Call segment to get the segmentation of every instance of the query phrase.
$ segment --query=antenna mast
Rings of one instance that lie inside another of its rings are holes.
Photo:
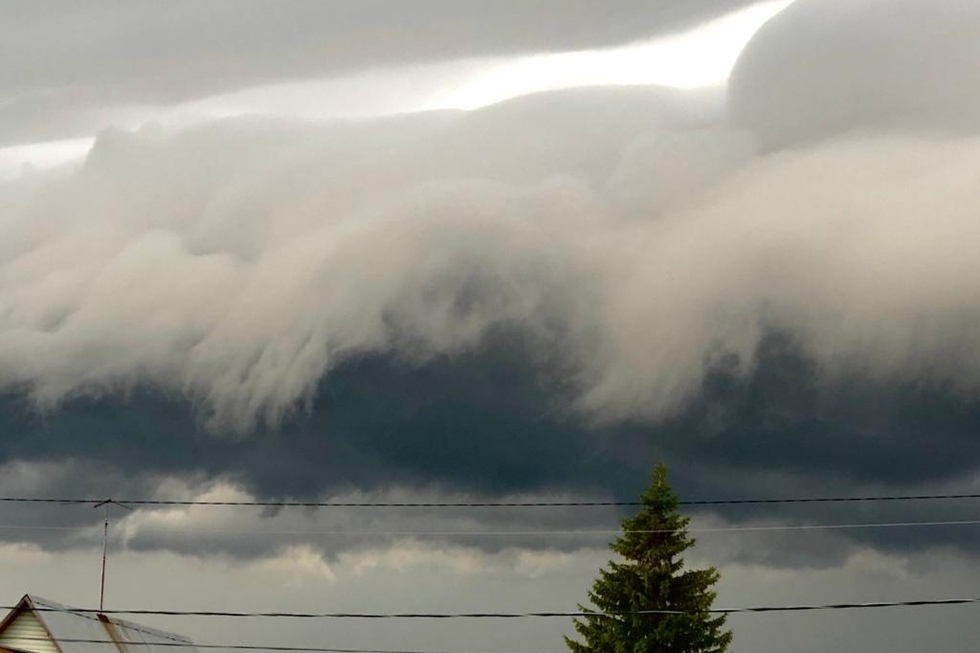
[[[109,498],[97,503],[92,507],[97,508],[101,507],[104,509],[103,530],[103,542],[100,589],[99,612],[103,612],[104,606],[105,580],[109,518],[109,508],[110,504],[119,506],[128,510],[132,509]]]

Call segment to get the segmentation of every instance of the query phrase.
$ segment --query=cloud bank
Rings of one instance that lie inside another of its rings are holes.
[[[176,105],[276,85],[342,80],[352,81],[339,89],[348,96],[331,103],[350,106],[364,103],[372,107],[380,102],[358,77],[369,75],[367,85],[387,84],[390,96],[409,95],[419,91],[404,81],[416,77],[418,66],[448,64],[446,79],[453,80],[452,64],[468,59],[481,60],[612,47],[678,31],[752,4],[752,0],[691,0],[680,4],[668,1],[610,0],[600,5],[583,1],[542,0],[533,4],[511,0],[424,0],[408,5],[397,0],[372,0],[341,4],[299,0],[285,10],[272,0],[218,1],[203,5],[187,0],[177,0],[165,10],[153,3],[100,0],[78,8],[66,8],[55,2],[6,1],[4,22],[0,27],[0,58],[6,63],[0,73],[0,145],[87,136],[106,124],[132,124]]]
[[[575,380],[574,408],[601,419],[659,419],[677,410],[698,391],[706,370],[719,356],[736,355],[747,373],[766,330],[788,330],[827,372],[942,384],[970,394],[977,384],[978,267],[972,254],[980,141],[901,134],[863,135],[798,150],[758,155],[753,134],[719,125],[684,125],[661,106],[667,93],[657,91],[579,92],[528,98],[470,114],[429,115],[355,124],[264,125],[233,121],[176,133],[105,133],[78,172],[44,185],[5,218],[0,281],[0,383],[7,392],[24,392],[43,410],[73,398],[131,391],[140,385],[189,398],[216,430],[247,431],[259,423],[276,427],[289,412],[313,400],[318,382],[340,363],[360,354],[384,352],[414,363],[475,350],[491,328],[514,328],[552,348]]]
[[[29,175],[0,186],[0,393],[7,432],[2,454],[7,464],[100,464],[109,474],[102,481],[65,474],[74,490],[152,492],[172,477],[204,485],[219,478],[260,497],[306,497],[395,487],[490,496],[561,492],[632,497],[654,459],[667,459],[688,496],[874,493],[975,483],[980,418],[976,241],[980,140],[946,118],[971,115],[968,95],[955,103],[931,86],[921,93],[936,106],[903,91],[876,93],[887,112],[846,105],[847,89],[872,82],[890,57],[896,22],[871,20],[884,5],[868,1],[847,15],[802,0],[758,34],[739,63],[724,116],[712,94],[646,88],[573,90],[528,96],[473,112],[440,112],[356,121],[224,120],[190,128],[103,132],[79,168]],[[860,58],[823,58],[793,72],[795,82],[843,100],[798,107],[801,94],[777,81],[812,41],[787,36],[845,19],[877,35]],[[804,564],[846,556],[852,540],[779,563]],[[965,15],[951,2],[921,24],[948,25]],[[949,39],[935,61],[968,54],[974,41]],[[976,548],[972,538],[945,533],[919,542]],[[888,539],[854,535],[885,549]],[[735,519],[784,516],[759,511]]]

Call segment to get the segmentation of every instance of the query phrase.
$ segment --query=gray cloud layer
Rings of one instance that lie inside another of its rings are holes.
[[[980,127],[977,110],[980,99],[980,85],[974,76],[963,73],[980,58],[980,6],[968,0],[944,0],[927,4],[916,0],[798,0],[776,19],[764,26],[744,51],[732,77],[730,99],[735,120],[750,126],[771,146],[783,146],[858,130],[899,131],[925,133],[976,133]]]
[[[749,4],[751,0],[689,0],[685,2],[618,0],[604,2],[543,0],[531,3],[514,0],[422,0],[408,4],[399,0],[363,0],[356,2],[293,1],[287,8],[274,0],[214,1],[203,4],[189,0],[161,4],[143,1],[100,0],[79,6],[47,1],[4,0],[0,42],[0,143],[62,138],[89,133],[103,109],[180,102],[260,85],[357,73],[373,67],[396,67],[462,58],[574,50],[616,45],[681,29]]]
[[[230,479],[258,496],[321,496],[351,489],[376,492],[392,486],[493,496],[552,491],[632,497],[655,458],[668,460],[687,496],[891,492],[975,484],[980,268],[974,256],[980,140],[949,128],[946,112],[915,111],[916,124],[898,120],[910,95],[881,93],[889,111],[840,117],[833,109],[800,110],[781,84],[766,85],[807,41],[789,42],[803,15],[830,21],[836,14],[802,1],[761,33],[743,58],[730,99],[738,127],[718,115],[711,96],[649,89],[581,90],[523,98],[469,114],[444,113],[355,122],[313,123],[226,121],[174,133],[156,128],[104,133],[80,169],[26,178],[1,189],[3,240],[0,244],[0,364],[5,460],[100,465],[110,476],[71,481],[75,492],[154,491],[160,479]],[[842,77],[824,92],[846,100],[852,80],[889,62],[889,50],[868,49],[867,59],[823,60],[797,72],[803,82]],[[841,560],[854,540],[836,538],[817,547],[759,547],[746,559],[793,565]],[[975,551],[971,537],[945,531],[902,546],[956,545]],[[935,21],[969,17],[951,2]],[[974,42],[946,40],[948,51],[967,55]],[[783,512],[747,512],[732,519],[785,518]],[[861,533],[864,542],[888,549],[889,539]],[[780,109],[795,120],[771,123],[766,112]]]
[[[636,197],[633,168],[657,157],[658,122],[679,120],[669,104],[656,116],[666,94],[641,89],[612,92],[573,92],[557,103],[551,96],[521,100],[470,115],[434,115],[368,124],[280,127],[230,123],[174,135],[108,133],[100,138],[84,167],[72,177],[46,186],[23,212],[7,215],[2,302],[7,337],[0,358],[4,386],[25,389],[43,406],[74,395],[122,389],[146,382],[199,399],[217,426],[250,427],[257,418],[274,423],[311,392],[328,367],[359,351],[394,351],[410,359],[472,349],[490,326],[519,322],[533,333],[568,328],[566,348],[594,327],[590,311],[604,282],[594,268],[618,249],[622,233],[631,231],[596,188],[613,171],[611,198],[646,204],[671,201],[680,188],[667,183],[652,197]],[[714,154],[717,144],[694,132],[670,136],[668,146],[703,153],[709,167],[671,172],[688,191],[723,172],[746,146],[734,136],[717,141],[736,154]],[[652,142],[638,141],[622,159],[626,141],[646,132]],[[609,115],[616,115],[617,129],[609,130]]]
[[[150,386],[195,400],[214,427],[247,430],[258,421],[271,425],[312,397],[323,374],[353,355],[377,351],[415,362],[474,350],[491,328],[513,326],[550,343],[575,375],[580,409],[600,419],[661,419],[697,392],[707,362],[734,353],[750,372],[756,347],[767,329],[788,330],[828,373],[945,384],[968,396],[976,386],[980,364],[975,358],[978,268],[969,245],[975,238],[973,171],[980,160],[978,141],[898,135],[862,136],[798,151],[755,157],[752,135],[719,127],[678,126],[662,92],[639,90],[580,92],[520,100],[468,115],[433,115],[390,122],[281,127],[232,122],[177,134],[105,133],[79,172],[41,187],[27,206],[6,215],[0,290],[0,384],[9,391],[24,390],[42,408],[71,398]]]

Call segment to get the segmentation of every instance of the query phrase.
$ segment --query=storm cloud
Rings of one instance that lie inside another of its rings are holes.
[[[678,125],[677,117],[657,117],[663,92],[583,91],[523,99],[471,113],[399,118],[397,137],[390,123],[265,126],[232,121],[178,133],[106,133],[78,171],[40,187],[26,206],[5,216],[0,381],[8,391],[21,390],[44,410],[68,399],[149,387],[186,396],[214,428],[246,431],[260,422],[272,427],[315,395],[317,384],[335,365],[361,353],[384,353],[414,363],[475,350],[491,328],[513,328],[545,342],[542,355],[559,357],[577,391],[571,408],[595,419],[653,419],[673,413],[698,391],[706,367],[719,357],[736,355],[748,374],[765,331],[786,329],[829,375],[866,374],[873,378],[942,384],[967,395],[976,387],[977,266],[971,252],[980,143],[976,140],[899,135],[862,136],[795,151],[756,155],[751,134],[713,125]]]
[[[300,0],[286,8],[271,0],[197,2],[181,0],[163,7],[154,2],[105,0],[77,7],[46,1],[4,0],[0,40],[0,143],[8,144],[86,136],[107,124],[136,124],[173,105],[260,87],[306,81],[326,81],[388,70],[402,71],[378,83],[393,85],[420,65],[499,59],[518,55],[585,50],[622,45],[693,27],[701,22],[751,4],[750,0],[691,0],[687,2],[620,0],[601,3],[546,0],[532,4],[511,0],[425,0],[408,4],[395,0],[330,3]]]
[[[184,100],[255,85],[305,77],[328,76],[373,67],[480,56],[578,50],[612,46],[694,26],[701,22],[752,3],[747,0],[695,0],[681,4],[663,1],[618,0],[601,5],[548,1],[538,3],[426,0],[408,6],[395,0],[375,0],[337,5],[301,0],[286,11],[277,3],[266,0],[201,3],[181,0],[164,8],[155,3],[101,0],[84,8],[63,6],[58,2],[6,0],[2,42],[5,64],[0,84],[2,95],[18,97],[34,90],[68,88],[98,90],[100,95],[140,102]],[[70,70],[62,64],[72,61]]]
[[[634,498],[656,460],[667,462],[681,497],[694,499],[977,491],[980,267],[973,250],[980,234],[980,138],[974,135],[975,81],[958,61],[975,59],[974,10],[963,2],[911,8],[908,3],[798,1],[764,27],[741,56],[724,106],[715,90],[585,88],[529,95],[472,112],[443,111],[354,120],[235,119],[103,130],[84,162],[48,171],[30,171],[0,186],[0,412],[5,493],[41,496],[300,499],[354,497],[372,500]],[[214,517],[183,509],[120,514],[111,536],[134,552],[167,551],[262,561],[291,550],[327,565],[371,550],[383,518],[386,545],[401,546],[418,530],[442,533],[433,547],[479,556],[595,554],[595,536],[522,535],[520,542],[456,531],[615,529],[617,511],[376,513],[283,511]],[[216,86],[207,78],[237,40],[213,42],[213,57],[187,47],[198,68],[150,58],[140,64],[167,84],[109,67],[78,93],[127,102],[172,102],[256,84],[382,64],[397,49],[419,60],[443,55],[437,40],[328,53],[351,44],[306,33],[295,44],[317,55],[252,56]],[[974,531],[950,527],[892,535],[871,531],[701,536],[704,554],[727,564],[798,570],[839,568],[862,555],[928,555],[942,547],[968,559],[980,550]],[[696,526],[971,518],[968,504],[757,508],[695,510]],[[619,42],[651,31],[623,6],[609,29],[578,38],[566,22],[587,14],[558,11],[551,39],[517,30],[505,46],[468,42],[451,56],[475,56],[534,47],[536,51]],[[75,531],[5,531],[4,537],[59,552],[93,545],[99,534],[89,510],[48,514],[35,510],[9,514],[25,526],[66,525]],[[104,29],[147,20],[154,10],[134,4]],[[282,20],[314,25],[319,5],[304,5]],[[33,102],[21,79],[11,75],[6,86]],[[631,11],[656,13],[668,5],[630,3]],[[97,49],[81,68],[95,70],[106,54]],[[200,23],[197,5],[173,19]],[[44,79],[35,61],[17,74]],[[485,20],[472,2],[466,20]],[[496,37],[517,29],[508,17]]]

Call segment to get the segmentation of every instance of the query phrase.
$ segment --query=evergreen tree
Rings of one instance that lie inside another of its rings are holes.
[[[678,513],[678,499],[668,486],[666,468],[659,463],[654,471],[652,484],[641,496],[641,507],[637,515],[622,521],[623,533],[609,547],[623,558],[623,562],[610,562],[593,584],[588,598],[599,612],[580,606],[581,611],[593,613],[575,621],[575,628],[585,643],[565,637],[566,643],[573,653],[724,653],[732,640],[732,632],[724,630],[725,616],[709,613],[715,594],[711,589],[720,577],[715,569],[685,570],[680,554],[696,543],[686,531],[690,519]],[[677,611],[681,614],[625,614],[651,610]]]

